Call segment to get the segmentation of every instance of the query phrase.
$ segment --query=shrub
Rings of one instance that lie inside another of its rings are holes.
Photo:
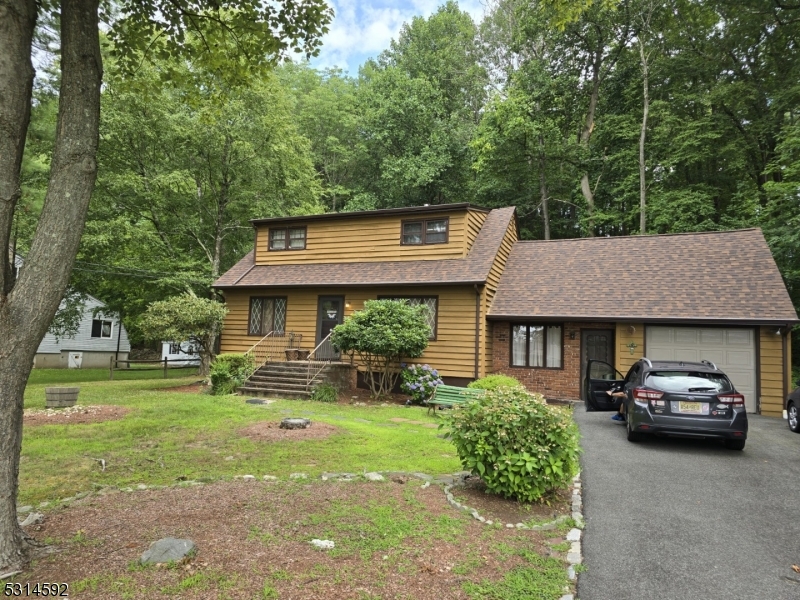
[[[454,408],[445,423],[463,466],[466,470],[481,477],[489,490],[504,497],[526,502],[538,500],[550,490],[567,486],[579,469],[579,458],[578,430],[567,408],[548,406],[541,395],[530,393],[521,388],[505,387],[488,391],[482,398]]]
[[[216,357],[210,368],[211,392],[214,395],[225,395],[235,393],[236,389],[244,383],[253,372],[255,368],[255,364],[253,356],[248,354],[238,354],[231,353],[227,354],[221,354]]]
[[[495,375],[489,375],[474,381],[468,384],[467,388],[490,390],[494,390],[500,387],[524,387],[520,381],[513,377],[496,373]]]
[[[311,400],[314,401],[330,403],[337,403],[339,391],[336,386],[330,383],[322,383],[313,388],[311,394]]]
[[[401,389],[410,396],[415,404],[422,404],[431,398],[435,390],[436,386],[441,385],[443,382],[439,375],[437,370],[433,369],[427,364],[423,365],[412,364],[403,369],[401,373],[402,380]]]

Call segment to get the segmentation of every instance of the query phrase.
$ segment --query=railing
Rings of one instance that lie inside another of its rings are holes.
[[[302,334],[297,334],[293,332],[275,331],[271,331],[249,349],[245,354],[253,357],[255,370],[268,363],[273,362],[281,362],[287,360],[285,351],[296,347],[302,339]]]
[[[308,364],[306,388],[310,391],[310,387],[312,383],[322,370],[334,360],[338,358],[338,354],[334,348],[330,340],[331,332],[312,350],[307,359]]]
[[[163,370],[163,378],[168,378],[167,373],[169,369],[177,369],[190,368],[195,369],[200,366],[200,359],[185,358],[171,359],[134,360],[118,359],[110,357],[109,379],[114,380],[114,373],[118,371],[133,372]],[[153,367],[137,367],[131,368],[132,363],[133,365],[146,364],[156,365]],[[128,365],[120,369],[120,364]]]

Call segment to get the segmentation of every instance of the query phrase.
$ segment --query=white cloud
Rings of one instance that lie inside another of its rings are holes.
[[[312,61],[312,65],[317,68],[339,67],[352,75],[356,75],[359,67],[367,58],[376,56],[389,46],[391,39],[396,38],[403,24],[410,21],[415,16],[429,17],[442,4],[444,0],[406,0],[402,2],[392,2],[388,0],[369,0],[368,2],[356,0],[331,0],[336,15],[330,26],[330,30],[323,38],[323,44],[319,56]],[[461,9],[467,11],[477,23],[483,18],[484,7],[480,0],[467,0],[459,3]]]

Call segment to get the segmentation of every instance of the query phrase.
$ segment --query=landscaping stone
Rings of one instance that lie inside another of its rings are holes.
[[[314,546],[320,549],[332,549],[335,547],[335,543],[333,541],[327,540],[312,539],[310,543]]]
[[[375,472],[364,473],[364,478],[368,480],[369,481],[383,481],[385,480],[384,476],[379,473]]]
[[[143,564],[155,564],[173,562],[178,562],[196,550],[196,546],[192,540],[188,539],[164,538],[151,544],[150,548],[142,554],[140,561]]]
[[[18,522],[21,527],[26,527],[33,524],[42,522],[44,515],[40,513],[34,512],[30,512],[24,520],[18,518]]]
[[[33,506],[27,505],[26,506],[22,506],[17,508],[17,514],[25,514],[29,513],[33,510]]]
[[[263,478],[264,481],[277,481],[278,479],[278,477],[271,475],[264,475]]]
[[[297,480],[303,479],[307,479],[307,474],[298,472],[299,473],[292,473],[289,475],[290,479]]]
[[[292,430],[299,429],[304,429],[308,428],[311,424],[310,419],[302,418],[283,418],[279,426],[282,429]]]
[[[581,537],[581,531],[576,528],[572,528],[568,533],[566,537],[566,541],[575,542],[580,541]]]
[[[143,484],[139,484],[135,487],[139,490],[145,490],[147,489],[147,485]]]
[[[433,477],[424,473],[420,473],[416,472],[415,473],[411,473],[411,475],[417,478],[429,483],[429,482],[433,481]]]
[[[242,476],[242,479],[247,481],[251,481],[256,479],[254,475],[248,474]]]

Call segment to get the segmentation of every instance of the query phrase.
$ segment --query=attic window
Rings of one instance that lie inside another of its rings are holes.
[[[435,219],[414,221],[403,221],[402,226],[402,236],[401,241],[402,245],[415,245],[448,243],[449,218],[439,218]]]
[[[113,330],[113,322],[109,320],[93,319],[92,323],[91,338],[111,339]]]
[[[289,227],[287,228],[271,228],[269,231],[269,251],[294,250],[303,250],[306,246],[306,227]]]

